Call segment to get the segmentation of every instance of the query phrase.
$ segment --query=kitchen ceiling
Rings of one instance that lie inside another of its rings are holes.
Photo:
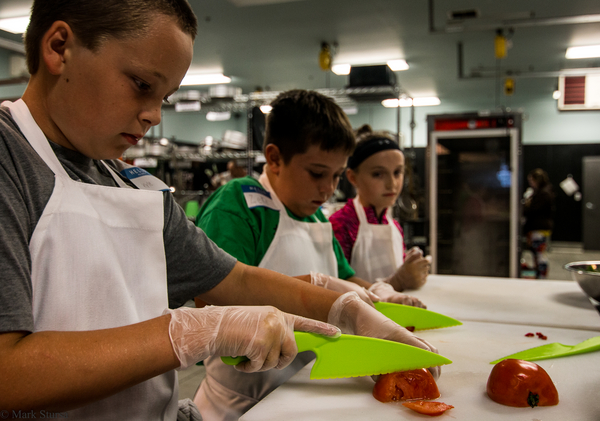
[[[557,72],[566,68],[600,67],[600,59],[566,60],[565,53],[567,46],[600,44],[600,3],[583,0],[505,0],[501,2],[489,0],[469,1],[461,0],[189,0],[199,20],[199,29],[191,71],[199,73],[223,73],[233,79],[231,83],[247,93],[259,87],[266,90],[341,88],[347,85],[349,77],[321,71],[317,57],[324,41],[334,46],[334,63],[367,64],[382,64],[391,59],[405,59],[410,66],[409,70],[396,73],[398,84],[409,96],[438,96],[443,103],[471,103],[475,106],[491,108],[498,104],[501,82],[508,72],[516,78],[516,92],[510,100],[514,103],[549,98],[557,85]],[[494,55],[494,39],[497,29],[503,29],[512,44],[505,59],[497,60]],[[1,0],[0,17],[5,16],[10,8],[27,7],[31,0]],[[461,20],[449,19],[453,11],[477,16]],[[6,33],[0,33],[0,38],[15,39]],[[458,55],[459,44],[462,45],[462,60]]]

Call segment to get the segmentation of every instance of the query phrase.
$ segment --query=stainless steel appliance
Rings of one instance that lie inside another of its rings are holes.
[[[428,115],[427,185],[429,228],[429,251],[432,256],[432,273],[444,274],[509,277],[519,277],[521,195],[522,190],[520,175],[522,166],[521,151],[521,115],[517,113],[482,114],[466,113],[465,114]]]

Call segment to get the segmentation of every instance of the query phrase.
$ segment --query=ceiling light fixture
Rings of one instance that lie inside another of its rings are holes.
[[[350,115],[354,115],[358,114],[358,107],[356,106],[350,106],[346,107],[342,107],[342,111],[343,110],[345,114]]]
[[[408,70],[409,66],[405,60],[402,59],[398,60],[390,60],[386,63],[392,71],[401,71]],[[351,68],[351,64],[336,64],[331,67],[332,72],[337,75],[346,75],[350,74]]]
[[[20,16],[22,17],[0,18],[0,29],[9,32],[16,34],[21,34],[25,32],[30,20],[30,16]]]
[[[182,81],[180,85],[183,86],[201,85],[218,84],[225,84],[231,82],[231,78],[227,77],[222,74],[186,74]]]
[[[423,97],[419,98],[402,98],[399,100],[395,98],[391,99],[387,99],[382,101],[382,105],[387,108],[406,107],[410,107],[414,104],[415,107],[422,106],[433,106],[440,105],[441,102],[438,97]]]
[[[600,57],[600,45],[592,45],[588,46],[571,47],[567,48],[565,57],[568,59],[572,59],[593,58]]]
[[[337,75],[347,75],[349,74],[351,69],[351,65],[349,64],[336,64],[331,67],[332,72]]]
[[[261,108],[260,109],[263,114],[267,114],[271,112],[272,108],[272,106],[270,105],[263,105],[259,107]]]
[[[408,70],[409,66],[405,60],[401,59],[397,60],[393,60],[387,61],[387,65],[389,66],[392,71],[401,71]]]

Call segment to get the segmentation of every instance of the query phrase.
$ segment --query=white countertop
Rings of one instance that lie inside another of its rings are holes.
[[[600,331],[600,315],[575,281],[549,281],[502,278],[437,275],[430,275],[425,286],[419,290],[406,292],[419,298],[432,310],[455,318],[462,321],[480,321],[517,324],[531,324],[541,326],[560,327]]]
[[[423,289],[415,292],[430,308],[463,321],[463,326],[418,332],[417,334],[435,345],[441,354],[451,359],[453,364],[442,367],[442,374],[437,383],[442,396],[438,400],[456,407],[439,418],[466,421],[522,420],[527,421],[600,421],[600,353],[597,352],[536,362],[548,372],[559,392],[560,404],[552,407],[514,408],[500,405],[490,400],[485,393],[486,382],[493,366],[489,362],[515,352],[552,342],[572,345],[599,334],[600,316],[574,282],[526,280],[432,275]],[[244,421],[263,421],[376,420],[383,421],[405,419],[432,419],[414,412],[397,403],[383,404],[372,397],[373,382],[369,377],[322,380],[309,380],[310,364],[259,403],[240,419]],[[541,332],[548,337],[547,341],[523,336],[529,332]]]
[[[442,368],[442,374],[437,382],[441,395],[438,400],[456,407],[437,419],[450,419],[460,421],[511,421],[515,420],[532,421],[600,421],[600,353],[597,352],[536,362],[548,372],[558,389],[560,402],[556,407],[512,408],[495,403],[488,398],[485,391],[487,380],[493,366],[489,362],[518,351],[550,342],[560,342],[566,344],[575,344],[598,334],[594,331],[478,322],[465,322],[463,326],[421,332],[420,336],[436,346],[441,354],[451,359],[453,363]],[[310,364],[260,402],[240,419],[244,421],[285,421],[375,420],[382,421],[431,419],[405,408],[399,403],[381,403],[371,396],[374,382],[368,377],[324,380],[309,380]],[[525,333],[540,331],[548,337],[547,341],[525,337]]]

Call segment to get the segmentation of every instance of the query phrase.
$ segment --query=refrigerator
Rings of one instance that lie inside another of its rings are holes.
[[[523,188],[521,180],[522,162],[521,146],[522,118],[520,113],[464,113],[456,114],[427,115],[428,141],[426,157],[426,195],[428,222],[428,251],[432,257],[431,273],[438,274],[519,278],[521,239],[521,199]]]

